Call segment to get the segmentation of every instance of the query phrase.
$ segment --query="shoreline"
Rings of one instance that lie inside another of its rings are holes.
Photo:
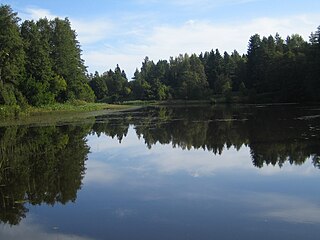
[[[139,108],[140,106],[129,105],[111,104],[90,103],[88,104],[83,104],[78,106],[70,104],[57,104],[49,106],[39,107],[30,107],[25,111],[21,110],[17,115],[9,115],[9,116],[0,118],[0,127],[6,126],[25,125],[60,125],[79,121],[83,122],[83,120],[102,115],[111,114],[133,109]]]
[[[11,107],[0,105],[0,127],[20,125],[44,125],[42,126],[59,125],[81,122],[84,123],[86,119],[90,120],[95,117],[105,115],[120,113],[120,112],[138,109],[143,107],[154,106],[176,106],[209,105],[213,106],[222,105],[235,105],[276,106],[305,105],[315,105],[319,106],[319,103],[252,103],[247,103],[235,102],[227,103],[217,102],[213,103],[207,100],[180,100],[158,101],[142,101],[130,101],[116,104],[98,103],[88,103],[74,104],[70,103],[62,104],[57,104],[40,107],[30,107],[26,110],[19,110],[17,115],[11,115],[4,117],[1,116],[1,111],[4,107],[9,108]],[[15,110],[14,107],[11,109]]]

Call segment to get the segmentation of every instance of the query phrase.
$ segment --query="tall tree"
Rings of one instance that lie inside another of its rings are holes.
[[[256,35],[251,36],[249,42],[247,54],[248,61],[247,64],[248,77],[245,83],[248,88],[255,88],[260,79],[262,74],[261,71],[260,65],[261,53],[260,49],[261,45],[261,39],[259,35],[255,34]]]
[[[21,20],[17,17],[17,13],[13,12],[9,5],[1,5],[0,8],[0,104],[15,104],[19,101],[16,99],[20,97],[20,95],[16,87],[21,79],[23,78],[24,68],[24,59],[23,42],[20,36],[18,22]]]
[[[76,38],[76,33],[71,28],[70,22],[67,18],[63,20],[56,18],[51,23],[51,27],[53,32],[51,40],[52,48],[52,52],[51,56],[53,61],[53,70],[67,82],[67,88],[65,93],[61,97],[62,100],[78,99],[88,101],[94,101],[94,94],[92,90],[89,86],[86,76],[86,67],[84,66],[84,62],[81,56],[81,51],[79,43]]]
[[[308,61],[308,72],[306,81],[305,85],[306,89],[308,95],[312,101],[319,101],[320,99],[319,93],[320,91],[320,38],[320,26],[318,26],[317,30],[313,33],[311,34],[310,39],[310,45],[309,49],[307,53]]]
[[[223,66],[224,64],[223,59],[218,49],[214,50],[216,51],[212,50],[211,51],[205,53],[203,58],[201,58],[202,60],[209,85],[209,86],[213,91],[215,88],[215,81],[217,81],[219,75],[223,73]]]
[[[133,81],[129,82],[129,84],[132,90],[132,94],[131,95],[132,99],[139,100],[147,100],[152,99],[152,93],[150,84],[144,80],[139,70],[137,68],[134,74]]]
[[[21,24],[21,35],[25,44],[26,61],[25,65],[26,71],[26,80],[22,82],[20,87],[31,105],[38,105],[49,104],[54,102],[54,94],[50,90],[50,83],[52,80],[54,75],[51,67],[51,63],[48,48],[49,50],[49,42],[42,38],[38,27],[34,21],[29,21],[27,20]]]
[[[90,81],[89,84],[91,88],[92,88],[95,94],[97,100],[100,101],[107,97],[108,93],[108,90],[105,79],[104,80],[103,76],[100,76],[98,72],[95,72],[94,76],[93,77]]]

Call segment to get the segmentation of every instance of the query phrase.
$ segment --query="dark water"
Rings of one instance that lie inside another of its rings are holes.
[[[89,119],[81,123],[60,124],[56,126],[13,126],[0,128],[0,239],[54,239],[66,240],[73,239],[140,239],[166,240],[191,239],[319,239],[320,211],[320,106],[282,106],[254,106],[176,107],[146,108],[129,112]]]

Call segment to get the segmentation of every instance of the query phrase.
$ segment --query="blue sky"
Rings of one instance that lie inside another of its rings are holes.
[[[167,59],[171,56],[176,56],[181,53],[198,53],[219,48],[220,52],[237,50],[245,54],[249,37],[256,33],[265,36],[278,32],[283,38],[294,33],[300,33],[307,41],[309,36],[320,24],[320,1],[310,0],[284,0],[280,1],[270,0],[141,0],[104,1],[100,0],[89,1],[85,0],[70,1],[55,0],[49,1],[31,0],[27,1],[17,0],[1,0],[1,4],[9,4],[19,15],[23,19],[36,19],[43,17],[53,18],[57,16],[62,18],[67,17],[71,20],[72,26],[76,31],[83,50],[83,56],[89,72],[99,71],[101,73],[115,67],[118,62],[127,73],[128,77],[131,77],[135,69],[140,67],[145,56],[149,56],[152,60]]]

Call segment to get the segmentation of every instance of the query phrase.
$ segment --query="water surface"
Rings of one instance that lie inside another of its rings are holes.
[[[0,239],[98,239],[279,239],[318,239],[320,223],[320,193],[319,189],[320,171],[320,106],[283,105],[273,106],[260,105],[248,106],[195,106],[153,107],[88,119],[81,122],[42,126],[32,125],[0,127]]]

